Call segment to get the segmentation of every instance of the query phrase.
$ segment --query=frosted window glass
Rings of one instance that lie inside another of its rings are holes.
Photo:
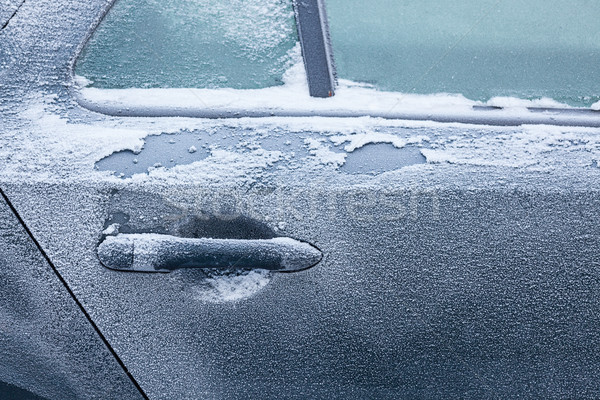
[[[588,106],[600,99],[600,1],[592,0],[550,1],[546,0],[462,0],[455,1],[434,0],[327,0],[330,27],[339,78],[371,83],[381,90],[427,94],[432,93],[460,93],[473,100],[486,100],[495,96],[510,96],[528,99],[547,97],[575,106]]]
[[[291,0],[118,0],[112,7],[89,41],[76,65],[75,73],[92,81],[92,87],[105,88],[168,88],[175,87],[220,88],[226,87],[239,89],[268,87],[282,84],[282,75],[292,62],[291,51],[298,41]]]

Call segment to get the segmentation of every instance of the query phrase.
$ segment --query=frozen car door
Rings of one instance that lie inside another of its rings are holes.
[[[49,2],[25,3],[2,34],[3,75],[2,188],[82,305],[149,398],[310,398],[553,397],[597,397],[600,361],[594,350],[599,345],[596,259],[599,249],[597,215],[597,129],[548,126],[499,127],[384,120],[372,118],[282,118],[211,120],[184,118],[139,118],[108,116],[89,111],[77,104],[69,75],[70,64],[105,3],[70,4]],[[324,256],[317,265],[293,272],[272,271],[288,252],[278,245],[254,267],[243,251],[257,244],[300,243],[315,249]],[[213,268],[200,268],[194,251],[209,239],[220,245],[209,249]],[[159,272],[135,271],[136,256],[157,261]],[[109,248],[117,262],[101,262],[100,247],[121,237],[121,245]],[[157,240],[170,245],[168,262],[154,251]],[[253,89],[273,91],[278,77]],[[198,85],[223,89],[224,78]],[[241,269],[231,258],[245,263]]]

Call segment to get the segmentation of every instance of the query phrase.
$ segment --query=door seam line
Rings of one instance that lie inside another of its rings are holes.
[[[86,318],[97,334],[113,356],[119,365],[124,371],[130,380],[145,400],[149,400],[149,398],[123,362],[99,328],[85,309],[82,303],[77,298],[54,264],[36,239],[31,231],[27,226],[22,218],[14,206],[10,201],[4,191],[0,187],[0,194],[27,234],[43,257],[65,288],[73,300],[83,313]]]
[[[10,22],[15,16],[22,6],[24,4],[25,0],[22,0],[20,4],[18,5],[14,11],[2,26],[0,27],[0,31],[5,29],[8,25]]]

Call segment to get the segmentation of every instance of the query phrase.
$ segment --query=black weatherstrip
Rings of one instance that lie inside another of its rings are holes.
[[[324,0],[294,0],[293,3],[296,19],[296,23],[302,51],[310,93],[311,97],[330,97],[334,95],[335,81],[335,74],[332,50],[330,41],[328,23]]]
[[[149,400],[148,396],[144,392],[140,385],[129,371],[123,362],[102,333],[91,317],[77,298],[48,256],[27,226],[19,214],[2,189],[0,187],[0,194],[21,225],[33,242],[43,257],[50,266],[60,281],[64,286],[74,301],[83,313],[93,328],[104,343],[117,362],[127,375],[133,384],[140,393],[144,399]]]

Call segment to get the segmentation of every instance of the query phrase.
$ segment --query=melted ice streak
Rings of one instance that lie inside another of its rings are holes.
[[[271,275],[267,270],[253,270],[251,271],[239,271],[235,273],[220,271],[215,271],[207,272],[207,276],[205,280],[192,289],[193,297],[197,300],[215,303],[220,303],[237,301],[246,299],[257,293],[269,283]]]

